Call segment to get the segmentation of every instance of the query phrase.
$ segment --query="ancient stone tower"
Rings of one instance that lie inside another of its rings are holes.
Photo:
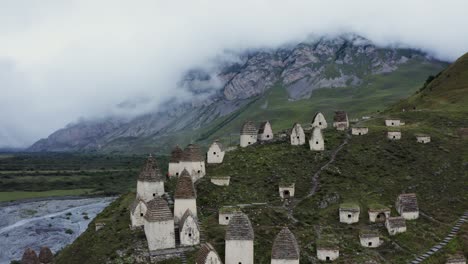
[[[206,173],[204,155],[202,155],[201,151],[199,146],[194,144],[189,144],[183,151],[182,159],[179,169],[181,169],[180,174],[184,168],[188,171],[194,182],[203,177]]]
[[[242,147],[246,147],[257,142],[257,130],[254,123],[250,121],[248,121],[244,123],[240,132],[240,146]]]
[[[54,256],[52,252],[49,247],[43,246],[45,247],[41,247],[38,259],[40,264],[52,264],[54,260]]]
[[[326,129],[327,127],[327,123],[325,118],[323,114],[319,112],[317,112],[314,117],[312,121],[312,127],[317,127],[321,129]]]
[[[254,234],[253,229],[251,223],[249,219],[246,215],[242,213],[238,213],[233,216],[230,220],[227,229],[226,233],[225,254],[225,264],[254,264]]]
[[[305,135],[304,131],[302,127],[299,123],[295,123],[291,129],[290,138],[291,145],[301,145],[305,144]]]
[[[272,253],[271,264],[299,264],[300,254],[299,247],[296,239],[293,233],[286,227],[284,227],[277,236],[273,244]]]
[[[317,151],[323,151],[325,148],[323,134],[321,129],[317,127],[316,126],[313,130],[311,137],[310,141],[309,139],[310,150]]]
[[[219,141],[216,141],[212,143],[207,152],[207,163],[212,164],[218,164],[223,162],[224,157],[225,153],[224,149],[222,145]]]
[[[261,123],[258,131],[258,135],[257,139],[261,141],[265,141],[272,140],[273,138],[273,133],[271,125],[268,121]]]
[[[333,125],[337,130],[344,130],[348,129],[349,125],[349,122],[347,113],[344,111],[336,111],[335,113]]]
[[[186,211],[186,210],[190,210],[192,214],[196,217],[197,216],[196,195],[196,191],[192,179],[186,169],[184,169],[178,179],[174,196],[174,219],[176,223],[178,223]]]
[[[162,175],[160,170],[157,165],[155,158],[150,155],[147,160],[140,173],[137,182],[137,197],[147,202],[153,199],[154,197],[163,195],[165,191],[164,190],[164,178]]]
[[[170,210],[166,201],[159,197],[155,197],[155,198],[147,203],[148,207],[145,216],[145,220],[144,229],[148,244],[149,251],[159,250],[160,249],[175,248],[175,243],[174,220],[173,216]]]
[[[179,176],[180,173],[183,168],[180,168],[180,163],[182,159],[183,151],[179,146],[177,146],[172,150],[171,155],[171,156],[168,167],[168,176],[170,177]]]
[[[147,208],[147,204],[144,200],[137,197],[132,204],[130,210],[130,215],[131,223],[132,227],[136,227],[143,226],[145,222],[144,219],[144,215],[146,214]]]
[[[200,230],[197,219],[192,213],[189,209],[187,209],[179,222],[178,227],[179,225],[180,243],[183,246],[191,246],[200,244]]]

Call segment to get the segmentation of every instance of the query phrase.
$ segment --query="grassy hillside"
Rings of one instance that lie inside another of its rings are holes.
[[[306,146],[291,146],[286,142],[259,144],[243,149],[238,149],[227,153],[223,164],[207,166],[207,175],[197,183],[197,201],[199,219],[207,241],[213,244],[223,259],[225,227],[217,224],[218,220],[217,212],[222,205],[243,205],[242,211],[251,219],[255,233],[255,263],[269,263],[273,239],[283,226],[288,226],[297,237],[301,250],[301,263],[318,263],[315,254],[318,239],[331,238],[340,249],[340,258],[334,263],[407,263],[443,240],[459,217],[468,209],[468,138],[458,133],[459,129],[468,127],[468,110],[463,100],[467,94],[457,95],[458,99],[447,108],[441,107],[443,100],[438,100],[439,93],[450,99],[460,90],[451,85],[436,86],[441,77],[451,75],[451,71],[446,70],[428,84],[420,93],[426,93],[422,99],[417,94],[379,113],[373,113],[374,117],[358,124],[369,128],[369,134],[362,136],[352,136],[329,128],[325,130],[326,150],[322,152],[310,152]],[[66,248],[59,254],[57,263],[101,263],[106,260],[112,263],[132,263],[145,249],[145,239],[140,231],[129,231],[129,206],[135,194],[131,193],[121,197],[94,220],[115,223],[96,233],[90,228],[74,243]],[[281,106],[281,87],[277,87],[265,98],[261,98],[236,117],[235,121],[227,123],[209,137],[223,134],[246,119],[272,119],[276,128],[287,127],[300,117],[310,119],[313,111],[306,115],[301,110],[287,110]],[[420,211],[420,219],[407,222],[408,232],[389,237],[383,224],[369,224],[367,212],[370,205],[377,204],[390,207],[393,216],[397,215],[394,206],[398,193],[413,192],[417,194]],[[466,223],[459,234],[440,252],[426,260],[428,264],[443,263],[447,255],[458,251],[468,255],[468,228]],[[359,223],[349,225],[339,223],[338,212],[339,204],[348,202],[360,204],[361,211]],[[360,230],[367,228],[377,229],[384,244],[376,249],[368,249],[360,246],[358,237]],[[402,132],[402,139],[397,141],[385,139],[388,128],[383,125],[386,117],[401,118],[406,124],[398,129]],[[278,192],[278,185],[282,182],[296,182],[296,195],[290,203],[281,202]],[[231,186],[222,187],[211,184],[210,177],[231,176]],[[362,101],[349,99],[350,103],[339,104],[340,108],[358,113]],[[431,136],[432,142],[428,144],[416,143],[415,133],[425,133]],[[261,111],[254,107],[265,105],[267,99],[271,112]],[[170,195],[174,193],[174,180],[166,184]],[[383,100],[381,96],[364,95],[375,102]],[[193,263],[194,251],[188,254],[189,263]],[[329,106],[321,105],[326,113],[334,109]],[[415,108],[408,109],[409,102],[415,102]],[[181,263],[176,258],[165,263]],[[313,106],[303,102],[302,109]],[[374,110],[384,108],[375,104]],[[461,69],[452,65],[451,69]]]

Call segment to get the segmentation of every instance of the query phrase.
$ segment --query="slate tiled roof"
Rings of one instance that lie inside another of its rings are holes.
[[[208,256],[210,252],[214,252],[218,257],[220,259],[218,254],[214,248],[210,243],[203,243],[201,247],[197,254],[196,260],[196,264],[205,264]]]
[[[160,181],[164,181],[164,179],[160,170],[158,166],[157,165],[156,159],[151,155],[150,155],[147,160],[140,173],[138,177],[139,182],[140,181],[155,182]]]
[[[182,159],[183,154],[183,150],[177,145],[172,151],[171,154],[170,163],[177,163],[181,161]]]
[[[358,204],[350,203],[344,203],[340,205],[339,211],[352,212],[360,212],[360,208]]]
[[[265,126],[266,128],[267,124],[270,125],[268,121],[263,122],[261,123],[259,128],[258,130],[258,134],[263,134],[265,130]]]
[[[35,251],[29,248],[28,249],[27,248],[23,254],[21,261],[21,264],[39,264],[39,260]]]
[[[347,117],[347,113],[344,111],[336,111],[335,114],[334,118],[334,122],[347,122],[348,118]]]
[[[374,230],[361,230],[360,234],[359,235],[360,238],[368,238],[379,237],[379,235],[378,231]]]
[[[251,121],[246,121],[243,125],[240,134],[243,135],[257,135],[257,130],[254,123]]]
[[[186,221],[189,217],[191,217],[195,220],[195,224],[196,224],[199,231],[198,222],[196,218],[193,214],[190,209],[187,209],[183,215],[179,222],[179,228],[181,231]]]
[[[387,220],[390,228],[395,228],[406,227],[406,222],[404,218],[402,217],[389,217]]]
[[[155,197],[155,198],[148,202],[147,205],[147,211],[144,217],[147,221],[152,222],[156,222],[173,220],[173,216],[172,213],[169,208],[167,202],[163,199],[159,197]]]
[[[415,193],[410,193],[406,194],[400,194],[398,198],[397,205],[399,205],[401,212],[418,212],[419,210],[416,195]]]
[[[254,238],[254,234],[252,226],[248,216],[242,213],[235,213],[231,218],[228,225],[226,232],[226,240],[253,240]]]
[[[48,264],[53,262],[53,255],[50,249],[51,248],[45,247],[41,247],[39,255],[39,259],[40,263]]]
[[[187,171],[188,170],[184,169],[178,179],[174,196],[175,199],[196,199],[196,193],[194,185],[191,177]]]
[[[204,157],[202,154],[199,146],[194,144],[190,144],[184,149],[182,157],[182,161],[185,161],[200,162],[204,161]]]
[[[299,247],[296,239],[293,233],[286,227],[284,227],[277,236],[273,244],[272,253],[272,259],[289,260],[299,260]]]

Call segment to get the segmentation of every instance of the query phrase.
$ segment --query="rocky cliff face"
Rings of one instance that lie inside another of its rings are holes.
[[[287,91],[290,101],[311,98],[315,89],[337,87],[359,86],[371,75],[391,73],[403,64],[411,62],[426,63],[440,63],[429,58],[421,52],[407,49],[387,48],[380,48],[364,38],[354,35],[348,35],[335,38],[323,38],[313,42],[308,42],[274,50],[256,50],[240,55],[239,62],[221,66],[217,72],[211,73],[195,70],[190,72],[178,84],[195,95],[208,95],[190,102],[174,104],[159,111],[140,116],[128,121],[112,119],[100,122],[83,122],[69,126],[54,133],[46,139],[41,139],[30,147],[29,151],[66,151],[97,150],[119,139],[132,138],[155,138],[189,130],[195,130],[213,121],[219,117],[225,116],[244,106],[254,98],[262,95],[275,84],[282,85]]]

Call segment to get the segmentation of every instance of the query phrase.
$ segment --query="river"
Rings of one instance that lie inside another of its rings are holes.
[[[116,198],[114,197],[102,197],[100,198],[62,198],[38,201],[31,201],[7,203],[0,203],[0,264],[9,264],[11,260],[20,260],[25,249],[29,247],[33,249],[38,253],[41,246],[49,246],[54,254],[59,250],[71,243],[82,233],[86,230],[91,220]]]

